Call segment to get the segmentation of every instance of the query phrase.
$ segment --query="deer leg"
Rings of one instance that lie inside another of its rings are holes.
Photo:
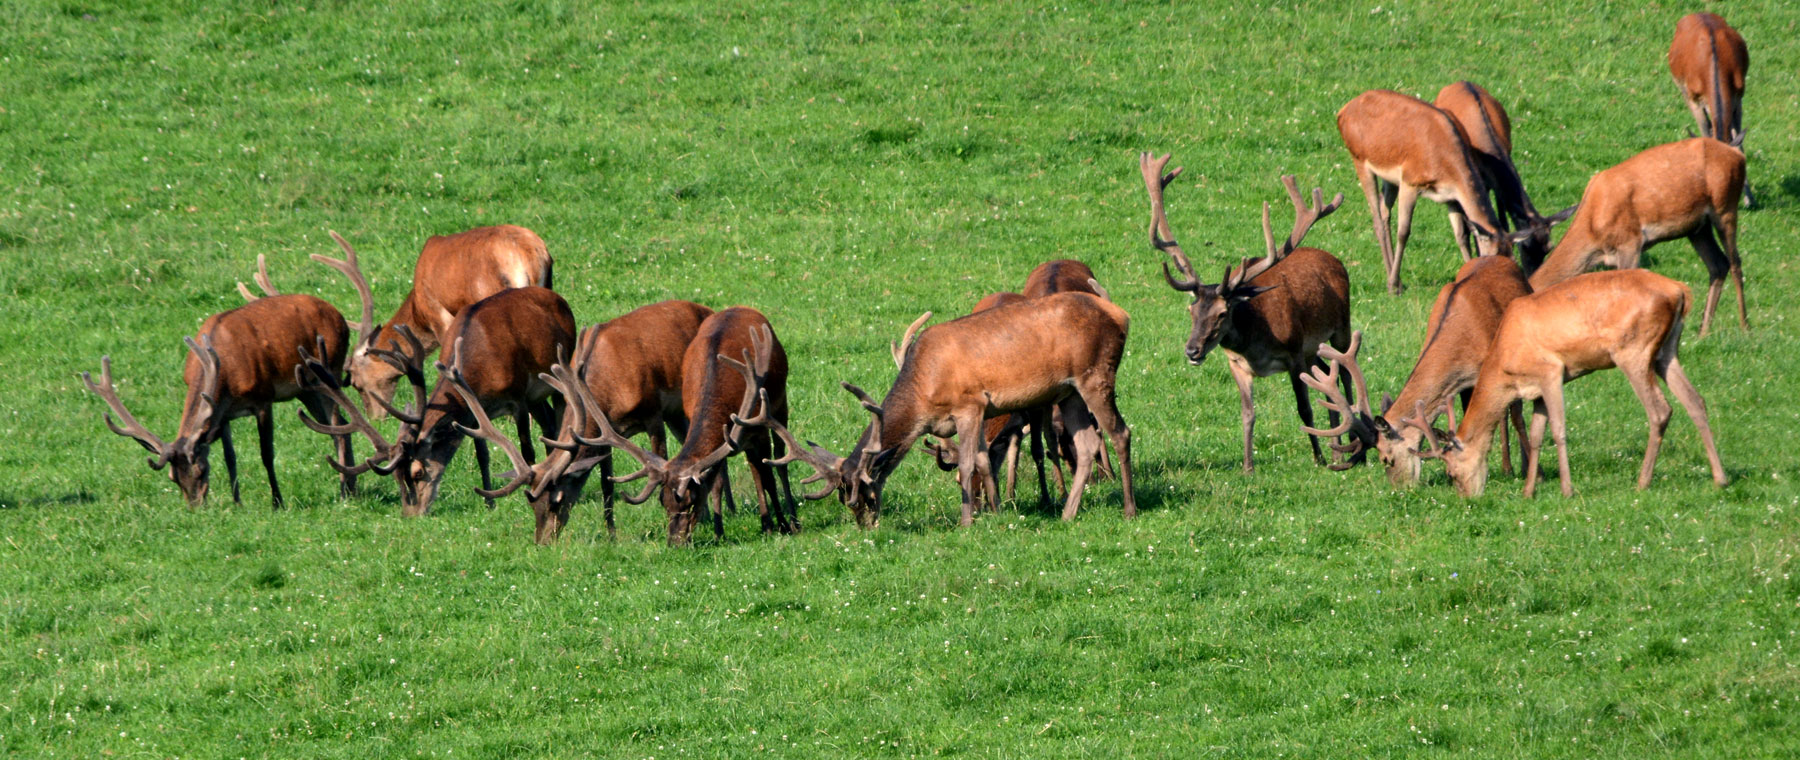
[[[979,496],[977,483],[979,450],[983,448],[981,430],[982,414],[977,410],[958,419],[957,439],[959,479],[962,495],[961,513],[958,525],[966,527],[973,524],[975,501]]]
[[[1708,136],[1712,135],[1709,116],[1700,100],[1689,96],[1684,92],[1684,100],[1695,122],[1699,135]]]
[[[1700,337],[1709,335],[1711,321],[1724,287],[1726,275],[1731,272],[1731,266],[1727,258],[1714,239],[1714,229],[1710,226],[1702,226],[1687,237],[1699,256],[1709,275],[1709,283],[1702,318]]]
[[[1456,243],[1463,261],[1467,262],[1473,257],[1470,240],[1470,232],[1466,215],[1459,204],[1446,204],[1449,222]]]
[[[1649,430],[1644,459],[1640,469],[1637,484],[1639,490],[1647,488],[1652,478],[1653,470],[1672,411],[1655,380],[1653,370],[1648,362],[1620,363],[1619,368],[1625,376],[1645,409],[1649,424]]]
[[[486,439],[477,436],[474,440],[474,451],[484,490],[492,490],[490,453]],[[495,506],[494,498],[484,498],[488,509],[492,510]]]
[[[1749,330],[1745,300],[1742,268],[1738,247],[1738,212],[1734,209],[1720,214],[1717,224],[1718,235],[1722,242],[1737,296],[1740,325],[1745,332]],[[1747,196],[1750,188],[1746,183],[1745,192]]]
[[[269,481],[273,509],[280,509],[284,504],[277,480],[274,465],[274,434],[272,408],[264,407],[255,414],[259,441],[259,453]],[[237,491],[234,481],[234,500]]]
[[[1251,383],[1254,378],[1253,372],[1245,362],[1233,357],[1228,360],[1228,367],[1240,393],[1242,434],[1244,454],[1243,459],[1243,469],[1246,474],[1254,472],[1253,453],[1253,434],[1255,415]]]
[[[1529,433],[1529,444],[1526,449],[1527,464],[1525,470],[1524,496],[1528,499],[1533,497],[1537,483],[1540,477],[1540,465],[1539,461],[1548,414],[1546,406],[1542,399],[1534,400]]]
[[[1092,475],[1098,452],[1103,447],[1098,426],[1079,396],[1072,395],[1059,403],[1065,427],[1071,434],[1073,453],[1070,458],[1073,463],[1072,484],[1066,497],[1062,516],[1062,520],[1072,520],[1078,512],[1087,482]]]
[[[315,393],[304,393],[298,397],[302,404],[316,420],[322,420],[334,425],[341,424],[346,420],[342,411],[325,397]],[[347,466],[355,464],[352,435],[347,434],[340,436],[333,436],[334,452],[338,462]],[[356,475],[340,473],[340,498],[347,498],[357,493]]]
[[[999,509],[1000,493],[997,482],[990,450],[983,435],[976,448],[978,457],[976,471],[981,484],[988,496],[989,511],[998,513]]]
[[[1508,413],[1512,426],[1512,431],[1518,441],[1521,469],[1529,466],[1530,454],[1530,444],[1528,443],[1526,423],[1524,418],[1522,401],[1515,401],[1509,405]],[[1509,458],[1507,467],[1509,475],[1511,466]],[[1465,404],[1465,415],[1467,409]]]
[[[1722,487],[1726,485],[1727,481],[1709,422],[1704,400],[1685,374],[1677,358],[1671,355],[1666,363],[1659,362],[1657,372],[1663,378],[1701,434],[1715,485]]]
[[[1419,195],[1419,189],[1410,185],[1400,184],[1396,206],[1396,218],[1394,251],[1388,275],[1388,282],[1390,293],[1397,295],[1404,291],[1400,275],[1403,257],[1410,235],[1411,217]]]
[[[1307,427],[1315,427],[1308,389],[1300,379],[1302,372],[1300,366],[1289,371],[1290,382],[1293,389],[1299,416],[1303,425]],[[1318,438],[1309,434],[1308,437],[1316,465],[1323,466],[1328,464],[1322,454]]]
[[[1020,440],[1022,428],[1003,436],[1004,446],[1003,460],[1005,472],[1005,498],[1009,500],[1016,500],[1016,479],[1021,449]]]
[[[1051,499],[1046,478],[1046,455],[1043,432],[1046,426],[1042,422],[1047,418],[1041,417],[1027,428],[1030,439],[1031,455],[1037,467],[1037,477],[1040,496],[1039,503],[1040,509],[1051,503]],[[1049,452],[1049,465],[1055,469],[1059,489],[1067,489],[1060,465],[1053,452]]]
[[[1358,162],[1355,167],[1358,180],[1368,204],[1376,237],[1382,256],[1384,273],[1391,266],[1392,246],[1389,235],[1388,221],[1383,205],[1378,180],[1366,164]]]
[[[709,504],[716,538],[723,539],[723,511],[727,506],[735,514],[735,503],[729,478],[729,467],[722,463],[715,478],[709,488],[709,496],[701,503]],[[766,511],[762,516],[763,532],[770,532],[769,519]]]
[[[236,454],[232,439],[230,422],[226,421],[220,425],[221,432],[219,439],[226,466],[234,504],[241,504],[239,492],[238,472]]]
[[[530,405],[528,405],[514,414],[514,420],[517,430],[522,455],[528,464],[535,464],[535,454],[530,433],[530,425],[533,414],[530,410]],[[551,433],[554,428],[542,427],[542,431],[547,435]]]
[[[1118,472],[1123,494],[1123,516],[1128,519],[1136,516],[1137,510],[1133,488],[1130,458],[1130,431],[1117,407],[1112,377],[1103,377],[1097,382],[1077,382],[1077,388],[1089,414],[1110,440],[1119,466]],[[1077,450],[1077,457],[1082,459],[1081,452]],[[1084,457],[1090,460],[1096,457]]]
[[[609,539],[616,540],[617,536],[614,515],[615,482],[613,482],[612,451],[610,447],[602,451],[598,469],[601,482],[604,521]]]
[[[774,465],[785,500],[786,509],[791,523],[795,531],[799,531],[798,512],[798,502],[792,492],[787,464]],[[774,459],[783,459],[787,453],[786,443],[778,436],[771,436],[771,451]]]
[[[1543,389],[1543,401],[1548,412],[1550,431],[1555,442],[1558,454],[1559,477],[1563,495],[1566,499],[1574,494],[1568,460],[1568,450],[1566,436],[1566,412],[1561,383],[1552,382],[1545,385]]]

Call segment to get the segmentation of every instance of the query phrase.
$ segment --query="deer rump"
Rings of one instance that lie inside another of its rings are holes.
[[[983,399],[985,417],[1060,401],[1074,391],[1075,379],[1090,372],[1111,376],[1119,364],[1129,320],[1122,310],[1087,293],[1061,293],[1034,300],[1012,304],[958,318],[925,331],[910,349],[896,387],[918,386],[917,403],[947,413],[966,407],[971,399]],[[890,392],[890,399],[908,397]],[[952,428],[935,434],[955,434]]]

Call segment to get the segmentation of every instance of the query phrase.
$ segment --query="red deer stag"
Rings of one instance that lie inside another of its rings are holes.
[[[294,382],[294,369],[302,364],[303,347],[314,346],[323,362],[335,372],[344,365],[350,327],[335,307],[309,294],[278,295],[259,256],[257,282],[268,296],[257,298],[245,291],[252,302],[204,319],[196,337],[184,338],[189,350],[183,373],[188,388],[175,440],[166,443],[138,422],[119,399],[113,383],[110,357],[102,357],[102,377],[97,384],[86,371],[80,375],[87,388],[104,400],[112,412],[104,418],[112,432],[131,438],[150,451],[149,466],[157,471],[166,468],[191,507],[203,506],[209,489],[209,449],[214,442],[221,443],[234,501],[240,501],[236,454],[229,422],[246,415],[256,419],[260,453],[270,483],[272,507],[284,506],[274,469],[273,404],[296,398],[319,419],[337,420],[334,409],[326,398]],[[350,462],[353,456],[349,434],[335,435],[336,461]],[[355,473],[345,472],[340,476],[340,493],[346,496],[355,492]],[[348,271],[355,272],[356,262],[353,253],[347,263]],[[367,321],[354,327],[360,333],[367,329]]]
[[[698,304],[672,300],[645,306],[585,330],[568,367],[553,367],[551,377],[541,378],[565,398],[561,427],[553,441],[546,437],[547,455],[534,464],[527,462],[512,441],[495,430],[484,413],[476,414],[477,425],[468,431],[500,447],[514,465],[508,484],[490,493],[498,499],[524,486],[536,521],[534,538],[538,544],[552,543],[569,520],[570,511],[596,466],[600,473],[605,523],[609,536],[616,536],[610,447],[588,446],[579,439],[600,436],[599,424],[587,419],[587,408],[570,384],[580,382],[609,426],[624,437],[645,433],[655,456],[666,456],[665,426],[680,439],[687,437],[688,425],[682,398],[682,365],[685,352],[712,310]]]
[[[1744,183],[1745,158],[1738,148],[1704,136],[1653,147],[1595,175],[1588,183],[1579,206],[1562,237],[1545,262],[1529,279],[1536,292],[1598,266],[1636,268],[1644,251],[1656,243],[1686,237],[1708,271],[1710,280],[1700,334],[1706,335],[1729,272],[1737,292],[1741,327],[1749,331],[1738,247],[1738,207]]]
[[[1742,102],[1749,59],[1746,45],[1741,35],[1716,14],[1703,12],[1686,15],[1678,21],[1668,54],[1669,68],[1695,121],[1699,134],[1727,143],[1740,143],[1742,132]],[[1754,205],[1754,200],[1746,183],[1746,205]]]
[[[1317,348],[1323,341],[1341,349],[1351,339],[1348,274],[1340,261],[1323,250],[1298,245],[1312,226],[1339,207],[1344,197],[1339,193],[1329,205],[1323,204],[1322,191],[1315,187],[1311,207],[1305,203],[1292,176],[1281,177],[1297,214],[1292,232],[1278,249],[1269,226],[1268,205],[1264,204],[1263,227],[1267,253],[1262,259],[1245,259],[1238,268],[1228,268],[1219,284],[1202,284],[1167,223],[1162,192],[1183,171],[1180,167],[1163,175],[1169,156],[1154,158],[1146,152],[1140,156],[1140,167],[1151,204],[1150,238],[1153,247],[1168,254],[1183,277],[1179,281],[1164,261],[1163,270],[1170,287],[1193,296],[1189,309],[1194,324],[1184,351],[1190,363],[1198,366],[1215,346],[1224,349],[1232,376],[1240,392],[1245,472],[1253,471],[1253,434],[1255,415],[1252,392],[1252,379],[1287,371],[1303,426],[1314,424],[1307,389],[1301,379],[1305,370],[1318,363]],[[1325,465],[1317,437],[1311,439],[1315,461]],[[1333,411],[1330,425],[1339,424]]]
[[[1508,256],[1477,257],[1464,264],[1454,281],[1441,290],[1429,316],[1425,341],[1410,375],[1397,398],[1384,401],[1380,415],[1371,408],[1365,379],[1356,359],[1362,333],[1353,336],[1350,349],[1343,352],[1321,345],[1320,356],[1331,361],[1330,370],[1315,366],[1303,381],[1327,398],[1327,407],[1339,413],[1343,422],[1333,429],[1307,431],[1327,438],[1349,434],[1346,444],[1333,446],[1340,454],[1357,455],[1374,446],[1392,484],[1409,485],[1419,480],[1421,463],[1418,453],[1421,429],[1400,424],[1402,419],[1420,405],[1429,410],[1448,405],[1453,397],[1461,393],[1465,408],[1506,307],[1512,301],[1531,292],[1523,273]],[[1510,413],[1523,448],[1525,439],[1522,406],[1515,402]],[[1354,402],[1338,390],[1340,366],[1348,373],[1355,391]],[[1510,449],[1503,438],[1503,458],[1507,475],[1512,471]],[[1346,469],[1349,463],[1334,464],[1332,469]]]
[[[376,447],[377,453],[353,469],[363,471],[384,462],[379,469],[392,472],[399,485],[403,516],[418,516],[429,512],[447,466],[462,442],[462,427],[474,422],[461,383],[480,403],[487,415],[512,414],[526,461],[535,460],[529,434],[530,418],[535,418],[542,431],[558,430],[556,412],[550,403],[551,387],[539,379],[575,342],[574,318],[566,302],[554,292],[538,286],[503,290],[462,310],[444,334],[451,339],[449,348],[440,359],[438,383],[426,393],[420,340],[405,326],[396,332],[408,345],[391,342],[392,350],[374,349],[370,355],[391,365],[412,384],[417,405],[403,410],[375,396],[375,400],[402,422],[398,440],[390,447],[361,415],[345,409],[350,422],[342,427],[308,423],[322,433],[362,432]],[[476,454],[484,490],[493,489],[486,439],[477,437]],[[341,406],[349,400],[339,393],[331,398]]]
[[[1522,264],[1527,273],[1539,267],[1550,247],[1550,228],[1574,212],[1574,206],[1549,218],[1540,215],[1532,203],[1512,158],[1511,124],[1505,109],[1487,90],[1472,82],[1460,81],[1442,88],[1432,104],[1451,116],[1462,130],[1465,140],[1480,168],[1484,183],[1494,196],[1494,204],[1520,233],[1508,237],[1516,247]],[[1470,232],[1466,217],[1458,203],[1449,206],[1449,218],[1454,237],[1464,260],[1471,258]]]
[[[826,488],[805,497],[816,500],[836,491],[863,529],[879,524],[882,494],[887,479],[920,436],[956,437],[962,498],[960,524],[972,525],[975,501],[973,485],[979,477],[990,494],[997,490],[981,430],[985,419],[1048,404],[1085,405],[1111,441],[1119,466],[1124,516],[1134,517],[1137,511],[1131,483],[1130,433],[1115,404],[1116,375],[1130,323],[1125,311],[1109,301],[1084,293],[1060,293],[966,316],[928,328],[912,344],[893,386],[880,405],[855,385],[843,384],[874,417],[848,456],[840,458],[819,446],[800,444],[780,420],[759,420],[787,443],[790,453],[778,462],[803,461],[817,473],[803,482],[826,481]],[[1075,517],[1091,461],[1078,461],[1063,512],[1064,520]]]
[[[510,225],[475,228],[455,235],[429,237],[415,264],[412,289],[391,318],[357,345],[349,359],[350,382],[365,395],[365,410],[377,420],[384,416],[385,405],[368,401],[392,402],[397,383],[405,372],[374,353],[380,346],[398,344],[398,329],[408,327],[427,356],[444,342],[453,319],[466,307],[504,289],[532,286],[551,288],[553,261],[543,241],[529,229]]]
[[[615,479],[621,483],[646,478],[646,487],[635,496],[623,496],[628,503],[643,503],[659,488],[668,519],[668,543],[675,546],[689,543],[703,495],[725,488],[722,480],[728,456],[743,450],[753,472],[764,531],[798,532],[799,524],[784,461],[773,458],[783,453],[760,426],[785,423],[788,413],[785,392],[787,359],[765,316],[752,308],[737,306],[714,313],[701,324],[682,361],[683,409],[689,424],[682,448],[670,459],[637,446],[612,426],[585,383],[569,382],[584,408],[583,415],[600,435],[576,437],[580,444],[621,449],[643,464],[639,471]],[[786,506],[776,490],[775,467],[779,465]],[[722,516],[714,509],[714,528],[716,536],[723,536]]]
[[[1645,270],[1621,270],[1586,274],[1514,300],[1506,310],[1460,426],[1451,414],[1452,433],[1440,437],[1424,421],[1428,412],[1421,403],[1406,424],[1420,429],[1429,449],[1420,455],[1443,459],[1460,494],[1471,499],[1483,493],[1487,474],[1487,455],[1494,429],[1513,401],[1534,400],[1524,493],[1529,499],[1535,491],[1543,431],[1547,421],[1557,446],[1562,494],[1573,495],[1568,461],[1563,384],[1593,371],[1616,367],[1623,372],[1646,409],[1650,432],[1637,486],[1648,487],[1671,410],[1655,380],[1665,382],[1699,430],[1716,485],[1727,484],[1702,398],[1685,374],[1678,359],[1679,339],[1692,296],[1685,285]]]
[[[1412,211],[1419,196],[1457,207],[1477,235],[1481,255],[1509,252],[1510,244],[1490,200],[1488,186],[1456,120],[1442,110],[1411,96],[1389,90],[1370,90],[1349,101],[1337,114],[1338,129],[1348,150],[1371,213],[1377,239],[1382,251],[1389,292],[1398,295],[1403,289],[1400,279],[1401,263],[1410,234]],[[1388,210],[1397,209],[1394,237],[1390,238]]]

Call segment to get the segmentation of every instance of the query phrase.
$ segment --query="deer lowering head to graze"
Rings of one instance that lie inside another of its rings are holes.
[[[714,313],[701,324],[682,361],[683,409],[689,423],[682,448],[670,459],[639,447],[611,426],[584,384],[576,383],[575,394],[581,398],[588,423],[598,428],[599,436],[578,436],[580,444],[620,448],[642,464],[640,471],[615,479],[622,483],[643,478],[647,484],[638,495],[623,497],[630,503],[642,503],[659,489],[668,519],[668,541],[672,546],[689,543],[703,497],[723,486],[726,458],[742,450],[753,472],[764,532],[798,532],[797,510],[787,478],[780,442],[772,442],[763,425],[784,425],[789,413],[785,393],[787,357],[764,315],[752,308],[737,306]],[[722,516],[714,509],[714,534],[723,536]],[[777,464],[786,498],[780,498],[775,488]]]
[[[471,229],[458,234],[430,237],[416,260],[411,291],[391,318],[354,347],[348,366],[351,383],[365,395],[365,410],[377,420],[384,416],[384,405],[370,401],[391,402],[403,371],[372,352],[400,341],[398,329],[409,328],[427,355],[443,344],[452,320],[466,307],[504,289],[537,286],[548,288],[552,285],[553,262],[543,241],[532,231],[511,224]],[[373,324],[372,308],[365,312],[364,322]],[[367,294],[367,285],[363,282],[359,287]]]
[[[465,437],[460,427],[476,423],[465,400],[472,394],[489,415],[509,414],[515,419],[525,460],[535,461],[528,423],[534,417],[542,431],[557,430],[557,418],[550,399],[551,387],[538,378],[575,344],[575,320],[566,302],[554,292],[538,286],[504,290],[463,309],[445,332],[450,346],[437,365],[439,377],[434,387],[426,393],[421,342],[409,328],[402,328],[388,349],[373,349],[370,355],[393,366],[413,386],[414,398],[424,400],[404,410],[375,395],[373,399],[402,422],[397,442],[389,447],[363,416],[345,411],[351,422],[341,427],[308,424],[319,432],[363,432],[376,447],[377,453],[353,469],[361,471],[385,462],[379,469],[392,472],[399,485],[403,516],[418,516],[430,511],[446,468]],[[493,490],[486,439],[476,438],[476,454],[484,490]],[[340,393],[331,398],[341,404],[347,401]]]
[[[202,506],[209,490],[209,450],[214,441],[221,443],[235,503],[240,497],[236,456],[230,428],[231,419],[248,416],[256,418],[260,455],[269,479],[272,506],[280,508],[284,503],[274,470],[273,404],[296,398],[319,419],[337,420],[329,400],[295,382],[294,369],[302,364],[301,354],[309,347],[333,373],[341,371],[349,343],[349,327],[337,309],[310,294],[278,295],[259,256],[257,282],[268,296],[256,297],[244,289],[251,302],[204,319],[197,336],[183,339],[189,348],[183,375],[188,388],[176,437],[167,443],[142,426],[120,401],[113,383],[110,357],[102,357],[102,379],[96,384],[88,373],[80,373],[85,385],[109,405],[106,423],[114,433],[132,438],[150,452],[151,469],[166,469],[192,507]],[[335,436],[335,461],[348,462],[352,456],[350,435],[342,433]],[[346,472],[341,477],[340,492],[347,495],[355,491],[355,474]]]
[[[1678,21],[1668,54],[1670,72],[1680,89],[1700,134],[1730,144],[1740,143],[1743,132],[1742,119],[1742,102],[1749,59],[1746,45],[1741,35],[1716,14],[1698,11],[1683,17]],[[1754,205],[1746,185],[1746,205]]]
[[[1511,301],[1500,324],[1460,426],[1451,415],[1452,433],[1441,436],[1428,428],[1427,417],[1436,413],[1419,404],[1405,424],[1419,428],[1428,448],[1421,456],[1444,459],[1453,483],[1465,498],[1482,494],[1487,476],[1487,455],[1494,429],[1514,400],[1534,400],[1524,491],[1528,498],[1535,492],[1543,431],[1548,422],[1557,446],[1562,494],[1573,495],[1568,461],[1563,384],[1593,371],[1617,367],[1631,384],[1649,417],[1649,438],[1636,486],[1648,487],[1671,409],[1656,381],[1660,378],[1672,391],[1700,432],[1716,485],[1727,483],[1702,398],[1685,374],[1678,359],[1679,339],[1692,298],[1685,285],[1645,270],[1617,270],[1583,275]]]
[[[1501,220],[1492,205],[1482,171],[1456,120],[1440,109],[1411,96],[1389,90],[1370,90],[1349,101],[1337,114],[1337,124],[1369,206],[1378,243],[1381,248],[1390,293],[1401,293],[1400,267],[1410,233],[1412,209],[1420,195],[1437,202],[1456,205],[1477,236],[1482,256],[1511,251]],[[1396,229],[1390,239],[1389,212],[1397,208]]]
[[[1148,152],[1140,156],[1140,167],[1151,204],[1150,236],[1152,247],[1168,254],[1182,277],[1178,280],[1165,261],[1163,270],[1170,287],[1193,296],[1189,309],[1193,326],[1184,351],[1190,363],[1198,366],[1215,346],[1225,351],[1230,372],[1240,392],[1245,472],[1253,471],[1253,433],[1255,417],[1251,380],[1284,371],[1289,375],[1302,425],[1313,426],[1312,411],[1302,374],[1319,362],[1316,349],[1323,341],[1342,350],[1351,338],[1348,275],[1341,262],[1326,251],[1298,245],[1311,226],[1340,207],[1343,195],[1324,205],[1321,190],[1314,188],[1311,207],[1305,203],[1292,176],[1281,177],[1297,213],[1294,227],[1282,246],[1275,245],[1266,202],[1262,216],[1267,255],[1227,269],[1218,284],[1203,284],[1176,240],[1166,218],[1162,193],[1181,172],[1181,167],[1163,175],[1169,156],[1154,158]],[[1315,461],[1325,464],[1316,436],[1311,440]],[[1330,425],[1338,425],[1334,411]]]
[[[645,306],[584,331],[568,366],[554,368],[546,382],[565,398],[562,423],[554,439],[544,439],[549,452],[535,464],[527,462],[510,439],[496,431],[483,413],[476,413],[477,425],[465,432],[483,437],[506,453],[515,468],[501,477],[511,480],[490,494],[498,498],[523,487],[536,521],[534,537],[539,545],[555,541],[592,472],[599,470],[607,534],[615,536],[610,448],[580,442],[600,436],[600,424],[591,420],[572,383],[581,382],[596,411],[619,436],[648,435],[652,454],[666,457],[665,426],[682,440],[689,430],[682,398],[682,366],[685,353],[711,309],[689,302],[671,300]]]
[[[920,436],[957,437],[957,456],[962,493],[961,525],[973,522],[976,477],[991,494],[996,488],[982,432],[985,419],[1048,404],[1084,403],[1112,443],[1119,464],[1125,516],[1136,516],[1136,505],[1131,486],[1130,434],[1115,405],[1114,385],[1130,322],[1124,311],[1111,302],[1087,293],[1058,293],[973,314],[928,328],[912,342],[893,386],[880,404],[854,385],[844,384],[874,418],[847,457],[839,458],[819,446],[800,444],[780,421],[764,421],[792,450],[783,461],[802,460],[817,472],[805,482],[824,480],[828,486],[806,498],[820,499],[836,491],[864,529],[878,525],[885,482]],[[1079,462],[1062,516],[1072,519],[1079,506],[1087,471]]]
[[[1518,234],[1509,236],[1527,273],[1538,268],[1549,250],[1551,226],[1566,218],[1573,208],[1548,218],[1541,216],[1533,205],[1513,162],[1510,119],[1502,106],[1487,90],[1472,82],[1460,81],[1442,88],[1432,105],[1451,116],[1462,131],[1465,140],[1480,168],[1484,184],[1493,195],[1494,207],[1504,214]],[[1448,204],[1450,225],[1464,260],[1471,258],[1470,231],[1461,204]]]
[[[1454,281],[1441,290],[1429,316],[1424,343],[1411,373],[1396,398],[1385,401],[1379,414],[1370,405],[1367,385],[1356,359],[1361,333],[1355,335],[1347,352],[1322,345],[1319,355],[1331,362],[1329,371],[1315,366],[1303,381],[1326,398],[1327,407],[1339,413],[1343,421],[1335,429],[1307,431],[1326,437],[1346,436],[1346,443],[1332,445],[1340,454],[1357,455],[1374,446],[1392,484],[1409,485],[1419,480],[1421,427],[1401,425],[1403,417],[1413,414],[1416,407],[1439,409],[1461,393],[1466,407],[1468,390],[1473,387],[1508,303],[1531,292],[1523,273],[1508,256],[1478,257],[1464,264]],[[1355,391],[1354,397],[1338,391],[1340,369],[1348,372]],[[1523,444],[1523,420],[1517,402],[1510,412]],[[1511,470],[1510,450],[1502,454],[1508,474]],[[1347,469],[1348,462],[1339,462],[1333,469]]]
[[[1579,206],[1556,247],[1529,280],[1537,292],[1598,266],[1636,268],[1644,251],[1659,242],[1686,237],[1699,256],[1710,277],[1700,334],[1706,336],[1728,273],[1737,291],[1741,327],[1748,330],[1742,271],[1738,248],[1738,209],[1744,182],[1744,154],[1736,147],[1704,136],[1653,147],[1591,177]]]

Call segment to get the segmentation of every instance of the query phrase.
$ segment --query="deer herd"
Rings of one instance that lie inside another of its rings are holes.
[[[842,386],[869,421],[842,456],[791,431],[787,354],[767,316],[751,307],[710,308],[681,300],[650,304],[583,330],[554,286],[546,243],[524,227],[496,226],[428,239],[416,262],[410,292],[384,323],[352,245],[333,232],[345,258],[311,257],[346,276],[360,297],[360,321],[350,322],[320,297],[280,293],[261,256],[243,306],[210,316],[186,342],[186,395],[174,439],[165,442],[132,415],[114,388],[110,357],[83,383],[107,405],[106,426],[143,446],[195,507],[208,497],[210,448],[220,443],[235,502],[240,495],[231,420],[253,416],[274,507],[284,503],[274,470],[274,405],[294,398],[304,426],[330,438],[342,495],[354,494],[364,472],[394,477],[404,516],[427,514],[461,441],[471,438],[487,505],[521,491],[534,514],[536,542],[555,541],[591,475],[598,470],[605,527],[613,534],[615,485],[643,481],[622,500],[637,505],[660,493],[670,544],[685,543],[707,515],[717,536],[735,503],[726,464],[744,454],[764,532],[801,529],[788,466],[805,464],[808,501],[836,496],[863,529],[878,525],[886,483],[916,442],[957,479],[963,526],[985,509],[1012,495],[1021,452],[1029,442],[1040,504],[1052,502],[1046,461],[1063,493],[1063,519],[1076,516],[1086,485],[1097,473],[1117,480],[1125,517],[1136,514],[1130,431],[1115,402],[1130,320],[1083,262],[1057,259],[1032,270],[1021,290],[984,297],[967,315],[927,327],[930,311],[908,326],[891,351],[899,372],[881,400],[848,382]],[[1511,122],[1495,97],[1470,81],[1447,85],[1431,103],[1389,89],[1364,92],[1337,112],[1337,126],[1368,205],[1388,291],[1397,295],[1418,197],[1445,203],[1464,264],[1432,305],[1418,356],[1403,386],[1375,409],[1358,358],[1363,334],[1352,327],[1349,274],[1337,256],[1300,242],[1344,201],[1303,194],[1293,176],[1280,178],[1296,214],[1291,232],[1278,245],[1263,204],[1263,255],[1229,263],[1216,282],[1205,282],[1173,233],[1163,201],[1182,171],[1147,152],[1139,160],[1150,209],[1149,237],[1170,288],[1190,295],[1191,330],[1182,352],[1195,365],[1219,348],[1240,394],[1244,471],[1253,470],[1254,378],[1286,372],[1316,463],[1340,470],[1362,463],[1372,448],[1396,486],[1420,481],[1425,460],[1442,459],[1453,486],[1467,498],[1482,494],[1497,427],[1507,474],[1516,437],[1526,497],[1534,493],[1545,426],[1557,445],[1561,491],[1571,495],[1563,385],[1582,374],[1618,367],[1646,409],[1650,432],[1636,485],[1647,488],[1671,411],[1657,380],[1667,385],[1700,432],[1715,484],[1727,483],[1703,400],[1680,364],[1679,341],[1693,299],[1686,285],[1638,268],[1646,247],[1685,236],[1710,275],[1699,332],[1707,335],[1728,274],[1735,285],[1740,327],[1749,330],[1736,232],[1740,198],[1750,203],[1742,144],[1742,100],[1748,55],[1742,38],[1718,16],[1698,12],[1680,20],[1667,60],[1701,135],[1648,149],[1592,176],[1578,204],[1546,217],[1535,208],[1512,158]],[[496,477],[490,470],[490,444],[511,466]],[[1327,424],[1315,425],[1311,393],[1322,396]],[[517,436],[500,433],[492,418],[511,416]],[[391,440],[376,424],[391,416],[400,426]],[[435,381],[427,383],[426,360],[435,350]],[[615,476],[619,452],[636,464]],[[396,400],[404,378],[411,400]]]

